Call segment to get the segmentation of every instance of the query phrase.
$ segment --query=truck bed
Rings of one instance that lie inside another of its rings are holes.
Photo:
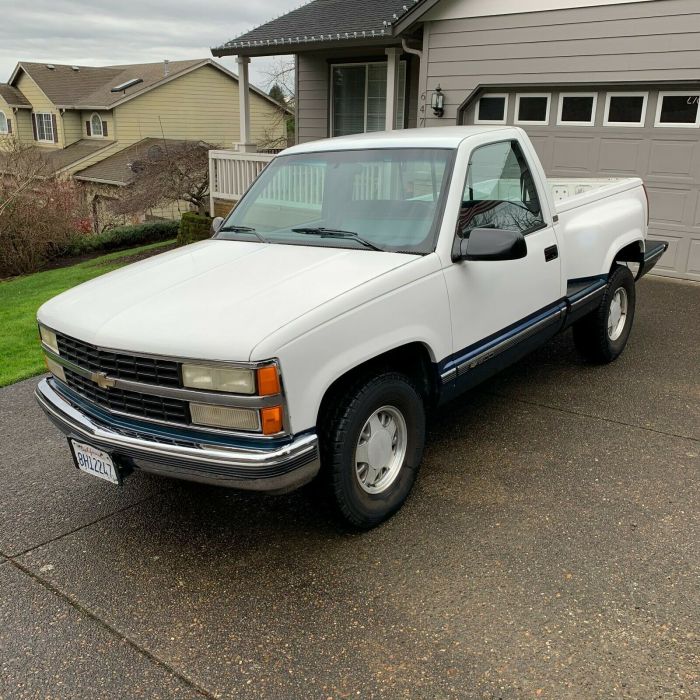
[[[548,178],[547,182],[553,197],[557,211],[564,211],[576,206],[606,197],[640,185],[641,181],[637,178],[622,178],[610,177],[608,178],[591,178],[587,179],[565,178]]]

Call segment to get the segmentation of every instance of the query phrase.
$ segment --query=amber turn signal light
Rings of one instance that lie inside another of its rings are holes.
[[[264,396],[275,395],[281,393],[280,381],[276,366],[268,366],[257,369],[257,383],[258,395]]]
[[[283,411],[281,406],[265,407],[261,411],[261,417],[262,431],[264,435],[272,435],[283,431]]]

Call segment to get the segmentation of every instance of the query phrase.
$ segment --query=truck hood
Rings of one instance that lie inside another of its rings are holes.
[[[372,251],[217,240],[209,240],[156,256],[104,275],[53,298],[39,309],[38,319],[52,329],[100,347],[142,353],[210,360],[248,360],[254,347],[272,333],[324,304],[329,305],[329,318],[333,316],[331,300],[415,260],[417,256]]]

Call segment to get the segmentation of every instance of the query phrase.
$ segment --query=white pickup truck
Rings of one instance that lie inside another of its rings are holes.
[[[47,302],[37,314],[50,377],[41,381],[35,394],[46,413],[67,436],[77,467],[118,484],[134,469],[243,489],[285,493],[318,477],[322,491],[347,523],[358,528],[372,528],[401,508],[416,478],[424,447],[426,411],[459,395],[571,325],[576,346],[592,362],[611,362],[622,352],[631,330],[635,308],[635,281],[657,262],[667,244],[645,242],[649,205],[640,179],[548,180],[525,132],[509,127],[445,127],[346,137],[296,146],[275,157],[226,220],[216,220],[213,238],[132,265],[79,286]]]

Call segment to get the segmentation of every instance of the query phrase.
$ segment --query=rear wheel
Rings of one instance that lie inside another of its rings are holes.
[[[425,411],[423,401],[418,391],[409,378],[401,374],[389,372],[357,383],[336,398],[322,422],[322,481],[326,495],[343,521],[357,529],[370,529],[393,515],[404,503],[415,481],[422,456],[425,437]]]
[[[613,269],[604,296],[596,309],[573,325],[573,336],[575,344],[580,353],[589,361],[601,364],[611,362],[619,356],[626,346],[631,330],[634,317],[636,297],[634,277],[627,267],[618,266]]]

